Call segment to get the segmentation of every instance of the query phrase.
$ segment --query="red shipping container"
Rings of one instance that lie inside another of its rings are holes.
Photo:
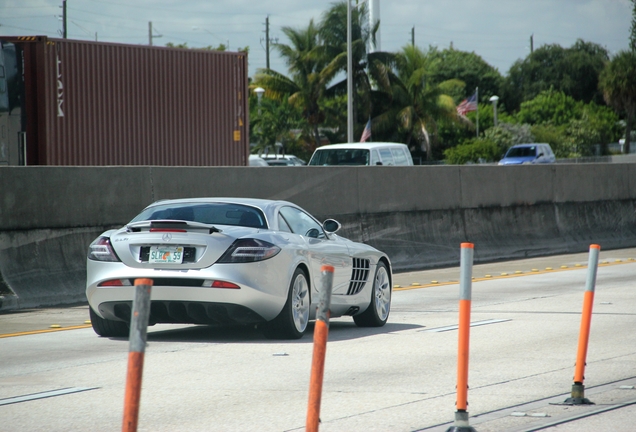
[[[20,155],[0,163],[15,165],[20,164],[36,165],[126,165],[197,166],[246,166],[249,152],[247,81],[247,53],[223,52],[58,39],[36,36],[32,37],[1,37],[10,96],[16,95],[7,114],[14,127],[9,124],[5,155]],[[0,116],[8,117],[4,109]],[[12,79],[11,66],[15,68]]]

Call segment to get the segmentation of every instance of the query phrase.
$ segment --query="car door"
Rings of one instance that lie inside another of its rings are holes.
[[[330,265],[334,267],[333,291],[336,291],[344,286],[348,286],[352,268],[352,262],[349,251],[345,243],[337,236],[330,237],[324,231],[320,223],[307,213],[296,207],[284,206],[279,209],[279,214],[290,228],[293,233],[301,236],[306,244],[311,271],[312,298],[317,299],[316,295],[321,283],[321,266]]]

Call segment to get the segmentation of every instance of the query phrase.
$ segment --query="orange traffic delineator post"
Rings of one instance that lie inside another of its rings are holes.
[[[133,303],[133,312],[130,327],[128,364],[122,432],[133,432],[137,431],[143,368],[148,322],[149,321],[151,288],[153,284],[153,280],[149,279],[135,279],[135,295]]]
[[[600,245],[592,244],[589,250],[589,256],[588,269],[581,321],[575,370],[574,382],[572,386],[571,397],[565,400],[563,404],[574,405],[588,405],[595,404],[584,397],[584,375],[591,323],[593,303],[596,279],[600,249]]]
[[[321,281],[322,286],[319,292],[319,302],[316,317],[314,333],[314,344],[311,373],[306,428],[306,432],[317,432],[319,428],[320,417],[320,410],[326,351],[329,323],[329,312],[333,280],[334,266],[324,265],[320,268],[322,276]]]
[[[454,425],[448,428],[446,432],[475,432],[475,429],[469,425],[469,419],[467,408],[469,349],[470,316],[471,308],[472,270],[473,263],[474,245],[471,243],[461,243],[460,270],[460,283],[458,352],[457,379],[457,399]]]

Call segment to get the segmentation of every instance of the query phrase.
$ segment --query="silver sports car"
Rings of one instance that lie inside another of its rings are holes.
[[[321,266],[326,264],[334,267],[330,317],[350,315],[358,326],[379,327],[386,323],[390,311],[392,282],[391,263],[386,255],[370,246],[348,240],[335,234],[342,226],[332,218],[321,223],[301,208],[290,202],[253,199],[216,198],[198,198],[159,201],[147,207],[123,228],[106,231],[90,244],[88,252],[86,294],[89,302],[92,327],[99,336],[128,336],[135,278],[152,278],[150,323],[186,323],[216,325],[257,325],[271,338],[300,338],[315,315],[321,281]]]

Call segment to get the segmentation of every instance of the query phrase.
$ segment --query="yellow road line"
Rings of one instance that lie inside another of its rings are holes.
[[[482,278],[477,278],[473,277],[472,282],[476,282],[490,280],[512,278],[526,276],[543,274],[583,269],[588,267],[586,265],[582,265],[577,267],[563,267],[556,269],[552,269],[540,271],[533,269],[532,271],[520,273],[510,274],[506,273],[499,276],[494,276],[488,275]],[[439,282],[427,284],[412,284],[411,286],[403,287],[394,287],[392,291],[401,291],[450,285],[455,285],[459,284],[459,281],[450,281],[448,282]],[[633,259],[628,261],[617,261],[610,263],[606,261],[599,263],[599,267],[604,267],[625,264],[634,263]]]
[[[21,332],[4,334],[0,334],[0,338],[4,338],[22,336],[54,332],[69,330],[74,330],[79,329],[90,328],[91,326],[89,323],[88,325],[70,326],[69,327],[53,328],[46,329]]]

